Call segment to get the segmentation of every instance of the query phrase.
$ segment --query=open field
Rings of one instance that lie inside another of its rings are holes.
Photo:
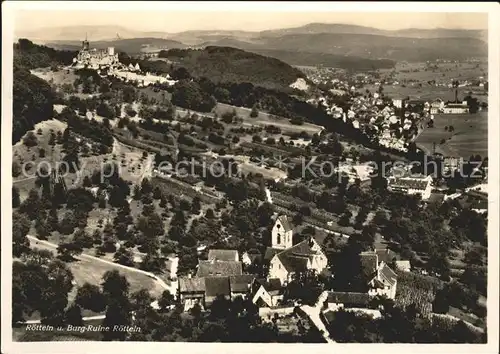
[[[404,87],[400,85],[383,85],[383,90],[384,94],[391,98],[398,97],[410,97],[410,99],[419,99],[427,101],[432,101],[438,98],[440,98],[445,101],[453,101],[455,98],[454,90],[450,88],[441,86],[433,86],[426,83],[422,83],[422,87],[419,87],[416,83],[415,86],[408,85]],[[465,87],[459,88],[458,97],[462,98],[468,95],[469,92],[472,92],[472,96],[477,98],[481,102],[487,102],[488,97],[486,92],[481,88],[477,87]],[[373,85],[366,85],[361,89],[357,91],[364,93],[367,88],[372,93],[378,91],[379,86]]]
[[[64,155],[62,152],[62,145],[49,146],[51,130],[56,134],[64,131],[67,125],[65,123],[55,119],[37,123],[31,132],[34,133],[37,139],[37,145],[33,147],[28,147],[23,144],[23,138],[12,147],[13,158],[12,162],[17,164],[21,169],[21,173],[18,177],[13,176],[13,183],[19,190],[21,201],[27,197],[30,190],[35,187],[36,173],[38,166],[48,168],[47,162],[61,161]],[[42,133],[38,134],[39,130]],[[42,150],[45,152],[44,156]]]
[[[66,84],[73,85],[74,81],[78,77],[73,70],[63,70],[53,71],[49,68],[42,68],[40,69],[31,70],[32,74],[48,82],[57,86],[62,86],[60,85]]]
[[[434,124],[434,128],[425,128],[416,140],[417,145],[427,153],[431,153],[433,148],[433,143],[436,143],[436,152],[440,153],[446,156],[462,157],[467,160],[472,154],[478,154],[483,158],[488,155],[488,112],[483,111],[475,114],[451,114],[445,115],[443,114],[435,115]],[[452,125],[454,128],[454,132],[445,131],[443,127]],[[445,143],[440,145],[441,139],[445,139]]]
[[[279,127],[283,133],[298,133],[305,131],[309,134],[320,133],[323,129],[323,127],[308,123],[304,123],[301,125],[293,125],[287,118],[279,117],[259,111],[259,115],[254,118],[250,117],[251,109],[243,107],[238,107],[221,103],[217,103],[216,107],[214,108],[214,112],[220,116],[225,113],[235,110],[238,116],[244,119],[244,125],[251,126],[251,125],[258,126],[262,126],[273,125]]]
[[[80,257],[80,259],[73,262],[67,263],[72,273],[77,284],[76,286],[81,286],[86,282],[100,286],[102,281],[102,277],[106,271],[117,270],[123,275],[125,276],[130,284],[130,293],[146,288],[154,297],[160,296],[164,289],[153,279],[144,274],[127,270],[120,266],[98,261],[92,258]],[[30,246],[34,248],[45,249],[55,253],[56,249],[41,242],[35,243],[37,242],[30,238]]]
[[[427,64],[423,62],[411,63],[398,62],[393,69],[378,69],[383,75],[391,72],[395,72],[394,78],[399,81],[406,80],[421,80],[426,81],[430,80],[449,81],[454,79],[463,80],[469,80],[476,79],[481,76],[487,79],[488,73],[488,66],[487,62],[475,63],[430,63],[426,72],[425,69]],[[435,64],[438,68],[432,68]]]

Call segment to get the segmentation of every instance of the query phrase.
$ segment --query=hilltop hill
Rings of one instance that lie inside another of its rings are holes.
[[[422,38],[484,38],[486,31],[482,30],[458,29],[439,28],[431,29],[426,29],[412,28],[397,30],[384,30],[372,27],[344,24],[311,23],[300,27],[261,31],[259,34],[260,37],[278,37],[291,34],[319,34],[323,33],[346,34],[358,34],[379,35],[391,37]]]
[[[230,47],[215,47],[209,46],[202,50],[186,49],[182,50],[176,49],[161,52],[160,56],[168,59],[173,62],[176,67],[184,67],[193,77],[205,77],[214,83],[225,82],[247,82],[257,86],[272,88],[282,89],[287,87],[298,79],[307,77],[299,70],[277,59]]]
[[[445,28],[427,29],[412,28],[400,30],[385,30],[363,26],[338,24],[312,23],[304,26],[257,32],[244,31],[198,30],[173,33],[132,31],[121,28],[97,28],[93,33],[97,32],[100,36],[111,35],[111,29],[119,30],[120,35],[124,34],[134,38],[99,41],[93,42],[94,35],[90,38],[91,46],[98,48],[112,46],[130,54],[165,49],[193,47],[203,48],[208,46],[231,47],[273,56],[293,65],[314,65],[321,64],[349,68],[353,62],[354,67],[365,67],[367,62],[358,59],[369,59],[373,60],[386,59],[401,61],[418,62],[437,59],[460,60],[472,57],[487,58],[487,31],[481,30],[449,29]],[[68,37],[70,32],[78,36],[72,40],[67,39],[47,41],[47,45],[59,49],[77,50],[81,44],[80,40],[74,40],[82,37],[85,32],[81,26],[73,29],[59,29],[63,37]],[[368,66],[386,67],[387,62],[372,62]],[[43,35],[45,39],[50,33],[57,34],[56,29]],[[344,56],[343,60],[339,57],[332,57],[329,55]]]
[[[300,47],[298,51],[359,56],[367,58],[384,58],[397,60],[418,61],[434,60],[439,58],[459,60],[474,56],[487,56],[487,45],[483,41],[473,38],[432,38],[428,39],[399,37],[391,37],[378,35],[356,34],[338,34],[322,33],[320,34],[291,34],[278,37],[269,37],[263,40],[262,47],[271,48],[275,50],[295,50]]]

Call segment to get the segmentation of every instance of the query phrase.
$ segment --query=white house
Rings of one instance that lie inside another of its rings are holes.
[[[445,104],[443,100],[439,98],[435,99],[430,105],[430,113],[433,114],[437,114],[443,111],[444,109]]]
[[[264,306],[269,307],[273,307],[278,306],[283,299],[284,293],[284,287],[279,279],[268,279],[258,280],[256,279],[252,285],[252,302],[260,307]]]
[[[412,177],[404,177],[400,178],[396,177],[390,177],[388,180],[388,189],[392,191],[405,193],[411,195],[420,194],[422,199],[423,200],[427,200],[430,198],[432,190],[432,175],[424,176]]]
[[[448,103],[444,106],[443,113],[448,114],[464,114],[469,113],[469,109],[468,105],[466,101],[461,102],[463,103]]]

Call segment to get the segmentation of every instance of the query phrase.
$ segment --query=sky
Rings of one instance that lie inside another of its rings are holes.
[[[147,6],[131,11],[124,11],[123,2],[121,7],[114,6],[95,11],[83,10],[17,10],[15,17],[15,27],[27,31],[45,28],[65,26],[98,25],[112,25],[121,26],[139,31],[157,31],[173,33],[189,30],[237,30],[254,31],[301,26],[313,22],[353,24],[391,30],[406,28],[432,28],[441,27],[448,28],[487,29],[488,22],[487,13],[441,12],[424,12],[419,13],[411,12],[351,12],[327,11],[304,12],[287,6],[285,11],[266,7],[259,11],[255,11],[255,7],[245,10],[234,8],[206,7],[206,11],[200,11],[200,7],[191,7],[194,11],[178,10],[171,10],[159,6],[151,11]]]

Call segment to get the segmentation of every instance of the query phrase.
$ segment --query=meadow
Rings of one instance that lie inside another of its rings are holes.
[[[434,115],[434,128],[425,128],[416,140],[417,146],[422,149],[428,154],[432,153],[433,143],[436,143],[436,152],[444,155],[444,156],[469,158],[473,154],[478,154],[483,158],[488,155],[488,111],[482,111],[474,114],[444,114]],[[453,126],[455,131],[451,132],[444,129],[447,126]],[[445,142],[441,144],[443,138]]]
[[[212,111],[221,117],[224,113],[236,111],[237,115],[244,120],[244,125],[249,126],[262,126],[273,125],[280,128],[283,133],[286,134],[300,133],[304,131],[311,135],[317,133],[319,134],[323,129],[323,127],[314,124],[306,123],[299,125],[295,125],[290,123],[289,119],[282,117],[280,117],[259,111],[258,116],[254,118],[250,117],[251,109],[244,107],[238,107],[221,103],[217,103],[216,107]]]

